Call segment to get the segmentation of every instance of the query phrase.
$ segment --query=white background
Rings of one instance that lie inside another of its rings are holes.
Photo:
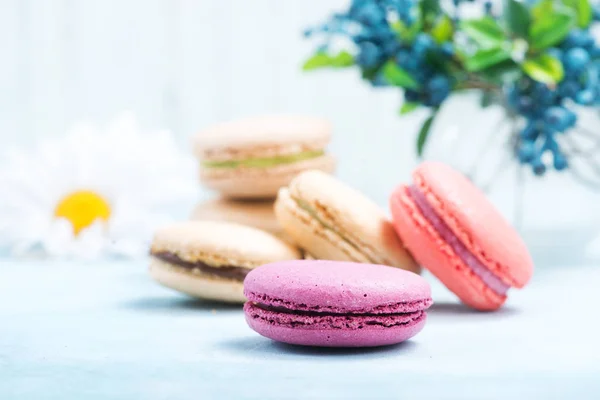
[[[397,115],[401,100],[401,94],[393,89],[375,90],[359,80],[357,71],[302,73],[300,66],[317,44],[302,37],[304,27],[323,20],[330,12],[345,8],[346,0],[288,0],[121,0],[0,0],[0,133],[4,147],[13,145],[28,146],[41,137],[62,134],[72,122],[81,118],[103,123],[125,109],[133,110],[147,128],[169,128],[175,133],[184,150],[189,153],[189,139],[197,131],[215,122],[252,114],[280,112],[313,114],[329,118],[336,127],[331,150],[339,159],[339,175],[384,205],[395,184],[408,179],[416,161],[414,147],[416,132],[425,112],[402,118]],[[599,197],[574,184],[566,177],[551,177],[528,183],[525,201],[525,223],[543,228],[559,226],[569,231],[597,225],[600,214]],[[480,111],[467,101],[459,100],[449,106],[435,127],[433,158],[472,157],[480,148],[469,145],[481,139],[498,113]],[[491,197],[509,217],[514,213],[514,165],[508,162],[505,179],[496,185]],[[440,130],[465,136],[462,152],[447,146],[438,138]]]

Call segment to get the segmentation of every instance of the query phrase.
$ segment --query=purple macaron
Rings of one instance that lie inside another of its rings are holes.
[[[301,345],[331,347],[369,347],[396,344],[411,338],[423,329],[426,321],[426,310],[432,303],[429,284],[417,274],[388,266],[335,261],[295,260],[267,264],[251,271],[244,280],[244,293],[248,300],[244,306],[245,316],[250,327],[263,336],[282,342]]]

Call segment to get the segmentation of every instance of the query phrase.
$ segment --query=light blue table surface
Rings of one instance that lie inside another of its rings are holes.
[[[539,269],[531,285],[522,291],[513,291],[505,309],[496,313],[474,313],[459,305],[450,293],[430,277],[436,302],[430,311],[427,327],[412,340],[396,346],[367,350],[341,350],[304,348],[278,344],[257,335],[247,327],[240,308],[188,299],[154,284],[147,275],[145,262],[132,263],[122,262],[85,264],[36,261],[18,262],[7,260],[0,263],[0,399],[306,399],[310,398],[371,399],[600,399],[600,329],[598,307],[600,303],[600,266],[568,266]]]

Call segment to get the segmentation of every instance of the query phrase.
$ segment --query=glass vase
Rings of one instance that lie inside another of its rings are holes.
[[[592,164],[582,167],[583,161],[574,154],[569,158],[570,168],[560,172],[550,169],[542,176],[536,176],[529,166],[520,164],[514,155],[513,147],[515,126],[519,123],[509,118],[501,106],[482,108],[476,94],[464,94],[449,100],[437,117],[427,142],[424,159],[446,162],[464,173],[484,191],[501,212],[522,235],[530,249],[536,262],[545,266],[592,262],[600,260],[600,133],[594,140],[594,127],[599,126],[597,112],[581,113],[578,125],[585,127],[590,135],[585,145]],[[594,171],[595,162],[599,170]],[[589,168],[585,172],[580,168]]]

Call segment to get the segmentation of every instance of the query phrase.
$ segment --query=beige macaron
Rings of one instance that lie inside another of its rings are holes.
[[[154,236],[150,252],[151,256],[150,275],[160,284],[191,296],[201,298],[226,302],[243,303],[245,299],[243,292],[243,280],[249,271],[261,265],[278,261],[302,258],[300,251],[274,236],[258,229],[228,222],[198,221],[188,221],[170,225],[158,230]]]
[[[274,198],[279,188],[288,184],[294,176],[305,170],[316,169],[332,173],[335,168],[335,160],[324,151],[330,140],[332,128],[328,121],[318,118],[289,115],[272,115],[255,117],[222,123],[211,127],[197,134],[194,140],[194,151],[200,162],[200,177],[204,185],[228,197],[235,198]]]
[[[285,232],[301,247],[315,259],[338,260],[387,265],[397,267],[420,274],[420,269],[401,242],[385,213],[379,206],[359,192],[330,175],[319,171],[306,171],[294,178],[288,187],[280,189],[275,204],[275,213]]]
[[[274,214],[274,200],[241,200],[222,198],[215,198],[197,204],[189,218],[193,220],[220,221],[231,222],[253,227],[269,232],[276,235],[281,235],[283,231]]]

